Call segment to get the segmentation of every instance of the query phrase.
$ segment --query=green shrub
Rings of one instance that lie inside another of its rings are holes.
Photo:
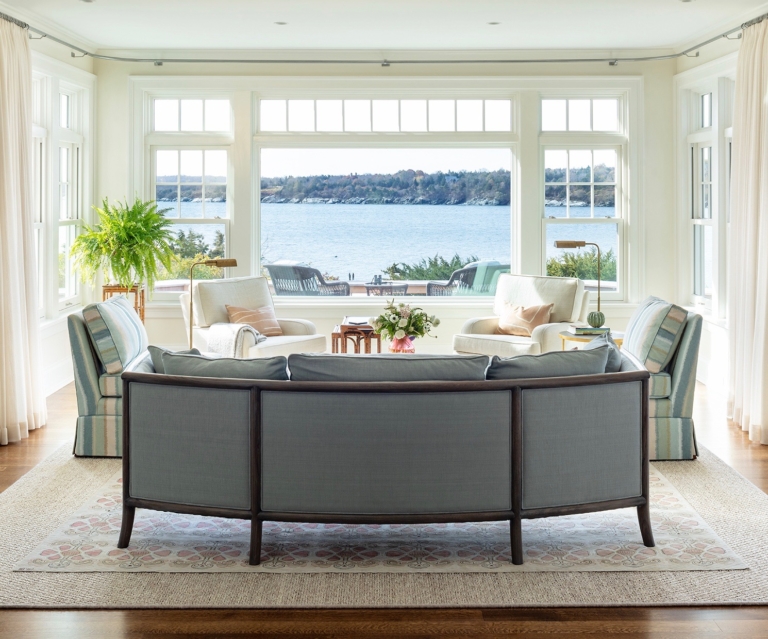
[[[383,271],[391,280],[444,280],[449,279],[452,273],[472,262],[478,261],[478,256],[471,256],[465,259],[460,257],[457,252],[449,261],[438,255],[424,259],[414,264],[394,263]]]
[[[585,280],[597,280],[597,249],[593,247],[589,250],[577,253],[565,252],[559,258],[552,257],[547,260],[547,275],[559,277],[575,277]],[[601,255],[601,280],[606,281],[616,281],[617,275],[617,269],[616,256],[611,248],[605,253]]]

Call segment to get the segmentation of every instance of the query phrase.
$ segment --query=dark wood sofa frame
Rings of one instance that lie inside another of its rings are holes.
[[[250,565],[260,564],[262,527],[264,521],[363,524],[417,524],[509,520],[512,563],[523,564],[522,519],[579,514],[636,506],[643,543],[651,548],[654,544],[649,508],[649,416],[648,412],[649,378],[647,371],[629,371],[600,375],[502,381],[374,383],[285,382],[187,377],[139,373],[124,373],[123,378],[123,516],[118,548],[127,548],[130,541],[136,507],[177,513],[251,520]],[[485,391],[511,391],[511,509],[482,512],[383,515],[379,514],[339,514],[276,512],[263,510],[261,504],[261,425],[260,396],[263,391],[285,392],[406,393],[455,393]],[[130,496],[131,474],[131,387],[136,383],[191,388],[207,388],[249,391],[250,402],[250,509],[240,509],[200,506],[137,498]],[[522,394],[524,390],[621,384],[629,382],[642,382],[641,445],[642,495],[628,498],[541,508],[523,508],[523,439]]]

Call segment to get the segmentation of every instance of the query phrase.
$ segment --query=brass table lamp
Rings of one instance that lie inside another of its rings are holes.
[[[601,311],[601,253],[599,245],[595,243],[583,241],[563,240],[555,241],[555,248],[568,249],[583,248],[588,245],[597,247],[597,278],[598,282],[597,297],[597,312],[590,312],[587,318],[587,322],[594,328],[599,328],[605,324],[605,316]]]
[[[193,263],[190,269],[190,279],[189,292],[190,296],[189,317],[189,348],[193,349],[193,270],[197,265],[213,266],[221,268],[233,267],[237,266],[237,259],[222,258],[220,259],[214,259],[204,260]]]

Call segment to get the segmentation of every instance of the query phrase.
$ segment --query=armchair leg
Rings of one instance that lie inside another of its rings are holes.
[[[646,547],[654,547],[655,543],[651,524],[649,503],[637,507],[638,519],[641,531],[643,542]]]
[[[260,565],[262,535],[262,521],[256,516],[254,516],[251,521],[251,541],[250,550],[249,565]]]
[[[521,565],[524,563],[523,556],[522,537],[521,520],[518,516],[510,520],[510,536],[512,563],[515,565]]]
[[[117,547],[122,549],[128,547],[131,537],[135,514],[135,507],[123,505],[122,523],[119,537]]]

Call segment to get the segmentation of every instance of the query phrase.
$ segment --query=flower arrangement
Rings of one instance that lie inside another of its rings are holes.
[[[390,339],[395,343],[400,343],[411,338],[429,336],[432,329],[440,324],[440,320],[434,316],[430,316],[420,308],[413,308],[409,305],[403,303],[395,304],[394,299],[385,308],[384,312],[377,317],[368,319],[370,324],[375,332],[386,339]],[[394,349],[399,351],[404,349]]]

